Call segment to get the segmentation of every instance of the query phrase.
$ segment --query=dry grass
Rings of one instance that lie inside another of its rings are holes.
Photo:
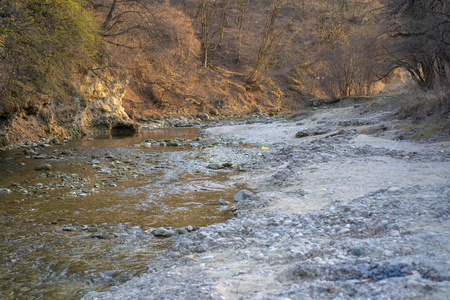
[[[444,89],[435,93],[434,92],[426,93],[413,93],[402,99],[399,103],[399,108],[398,115],[399,119],[410,119],[415,122],[419,123],[425,120],[431,116],[437,115],[441,115],[443,117],[447,117],[450,112],[450,89]]]
[[[415,140],[432,140],[437,141],[450,140],[450,89],[444,89],[437,92],[425,93],[418,94],[420,93],[411,94],[399,101],[398,115],[399,119],[405,119],[411,122],[411,127],[413,129],[408,137]]]

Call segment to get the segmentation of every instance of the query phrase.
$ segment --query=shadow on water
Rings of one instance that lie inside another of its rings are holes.
[[[207,204],[217,204],[219,197],[229,201],[237,191],[229,177],[234,171],[228,170],[213,171],[206,168],[200,150],[187,147],[141,147],[140,142],[149,139],[159,140],[176,138],[193,139],[197,136],[196,129],[162,129],[143,132],[137,135],[99,136],[91,140],[76,140],[61,146],[43,147],[37,149],[39,160],[23,156],[23,151],[5,151],[0,154],[0,299],[78,299],[89,290],[99,291],[123,282],[145,271],[152,258],[162,254],[173,239],[157,239],[151,233],[151,228],[163,226],[167,227],[202,226],[224,221],[232,216],[231,211],[224,206]],[[34,171],[36,167],[43,164],[51,164],[51,171]]]

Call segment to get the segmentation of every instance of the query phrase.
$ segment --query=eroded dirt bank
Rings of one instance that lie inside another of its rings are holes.
[[[176,237],[176,241],[167,254],[149,264],[149,273],[103,293],[90,292],[84,299],[376,299],[450,299],[450,146],[449,142],[435,143],[419,143],[395,140],[396,121],[390,111],[376,111],[363,113],[360,106],[317,110],[314,114],[289,121],[281,120],[275,122],[261,120],[240,125],[228,124],[207,129],[207,133],[216,139],[217,145],[205,151],[209,163],[218,165],[231,161],[240,173],[232,178],[245,189],[253,190],[254,196],[236,203],[237,217],[224,223],[208,226],[190,234]],[[377,137],[361,133],[376,133]]]

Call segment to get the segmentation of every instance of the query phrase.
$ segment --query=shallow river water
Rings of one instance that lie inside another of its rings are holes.
[[[160,226],[176,228],[190,226],[204,226],[218,222],[223,222],[233,215],[227,206],[217,205],[220,198],[231,201],[237,189],[229,179],[232,170],[208,170],[200,149],[188,147],[148,147],[140,143],[148,139],[159,140],[179,138],[189,140],[197,138],[197,130],[192,128],[148,130],[134,136],[101,136],[88,140],[76,140],[58,146],[46,147],[35,147],[32,157],[25,155],[23,149],[0,152],[0,299],[79,299],[87,292],[93,290],[100,291],[125,281],[146,271],[152,259],[164,252],[172,240],[155,238],[151,233],[152,229]],[[35,168],[44,164],[51,165],[51,171],[36,171]]]

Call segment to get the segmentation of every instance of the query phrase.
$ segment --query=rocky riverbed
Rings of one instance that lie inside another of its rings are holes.
[[[78,299],[87,292],[93,290],[99,291],[124,282],[145,271],[148,261],[163,253],[174,240],[159,238],[163,236],[185,234],[202,226],[225,221],[233,216],[230,206],[220,205],[219,198],[228,203],[239,189],[229,179],[229,175],[238,172],[226,165],[219,170],[209,169],[200,149],[212,146],[208,139],[199,137],[195,128],[149,130],[133,136],[103,136],[81,140],[66,141],[63,145],[57,141],[43,139],[23,145],[16,149],[0,152],[0,299]]]
[[[219,173],[223,165],[230,162],[236,173],[229,178],[242,189],[251,191],[237,193],[234,203],[236,217],[225,222],[203,227],[196,231],[169,237],[173,242],[166,254],[149,262],[149,272],[104,292],[91,292],[82,299],[355,299],[450,299],[450,142],[426,143],[403,141],[393,110],[370,109],[373,102],[332,108],[320,108],[311,114],[298,115],[289,120],[255,119],[242,124],[225,123],[204,130],[215,142],[216,146],[203,150],[208,165]]]

